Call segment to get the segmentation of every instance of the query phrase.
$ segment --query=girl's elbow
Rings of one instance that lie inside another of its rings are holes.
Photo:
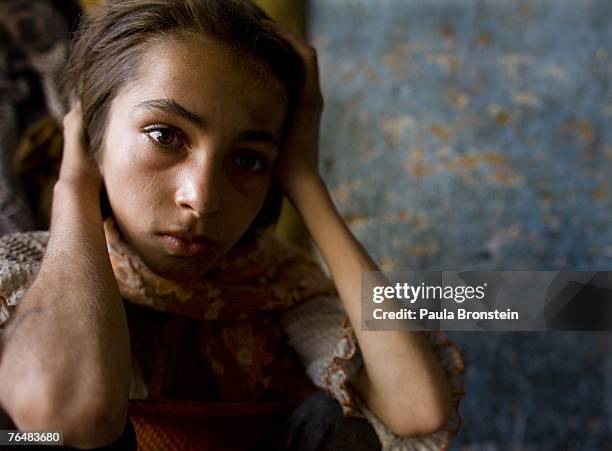
[[[434,416],[434,415],[423,417],[415,421],[407,422],[399,422],[396,424],[390,424],[389,427],[396,436],[408,438],[429,435],[444,429],[448,421],[448,417],[443,414]]]
[[[112,443],[120,438],[127,423],[127,406],[112,405],[100,403],[88,403],[82,406],[68,409],[59,408],[58,404],[42,403],[40,399],[36,402],[23,402],[12,416],[15,424],[19,430],[36,430],[59,431],[63,433],[64,444],[73,447],[84,449],[90,449],[102,447]]]
[[[448,424],[451,415],[450,408],[441,407],[436,409],[428,415],[423,418],[422,422],[419,426],[420,432],[418,435],[427,435],[435,433],[444,429]]]
[[[87,449],[104,447],[111,444],[119,439],[123,433],[128,420],[127,409],[117,409],[115,406],[110,408],[102,408],[93,413],[86,421],[86,429],[78,428],[73,429],[76,434],[74,441],[76,442],[74,446],[78,446]],[[89,430],[88,434],[82,437],[78,435],[84,430]],[[79,439],[83,442],[78,443]]]
[[[446,402],[446,399],[439,399],[434,402],[429,403],[429,407],[420,408],[418,414],[413,416],[405,414],[397,417],[403,417],[403,421],[397,421],[390,422],[389,426],[393,433],[401,437],[412,437],[428,435],[435,433],[444,429],[448,424],[451,418],[452,412],[450,402]]]

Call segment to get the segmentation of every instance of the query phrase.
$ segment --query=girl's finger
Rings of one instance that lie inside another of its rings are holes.
[[[303,94],[307,97],[309,97],[311,102],[318,104],[322,103],[317,54],[316,49],[299,36],[277,24],[271,22],[274,28],[294,49],[302,61],[304,67]]]
[[[293,32],[272,21],[269,21],[270,25],[290,43],[298,54],[305,62],[316,63],[317,57],[315,48],[302,38]]]
[[[83,123],[82,112],[80,103],[76,103],[63,120],[63,129],[64,143],[62,161],[60,169],[60,178],[64,176],[79,175],[87,175],[85,176],[95,175],[96,171],[88,156]]]
[[[64,148],[68,151],[66,156],[72,159],[80,153],[84,151],[83,147],[84,145],[84,138],[82,114],[80,103],[77,103],[63,119]]]

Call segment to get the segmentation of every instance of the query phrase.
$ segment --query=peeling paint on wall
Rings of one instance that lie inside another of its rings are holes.
[[[494,269],[519,270],[554,269],[612,270],[612,126],[612,95],[609,84],[612,79],[612,1],[598,0],[310,0],[310,34],[319,51],[326,108],[321,145],[322,170],[333,197],[352,229],[383,269]],[[610,343],[588,334],[567,337],[532,334],[501,334],[487,337],[453,334],[467,355],[465,425],[453,449],[596,450],[612,448],[612,371],[604,357],[610,354]],[[509,367],[521,367],[521,372],[508,372]],[[479,418],[488,419],[485,428]]]

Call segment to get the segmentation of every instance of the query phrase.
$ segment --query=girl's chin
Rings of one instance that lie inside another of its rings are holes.
[[[145,260],[145,263],[149,269],[157,275],[165,279],[181,282],[193,282],[202,278],[205,274],[215,263],[211,262],[198,260],[189,261],[172,259],[173,260],[160,265],[159,262],[148,264]]]
[[[217,249],[205,255],[200,255],[193,257],[188,257],[170,254],[166,249],[146,243],[146,245],[136,251],[145,266],[155,274],[165,279],[181,282],[192,282],[202,278],[215,264],[219,258]]]

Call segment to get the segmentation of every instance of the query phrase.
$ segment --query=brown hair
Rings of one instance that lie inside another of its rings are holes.
[[[285,125],[289,119],[295,103],[295,96],[301,75],[301,62],[293,48],[277,33],[269,22],[270,18],[259,8],[247,0],[108,0],[108,4],[91,17],[83,18],[72,45],[63,85],[64,101],[67,106],[80,99],[86,136],[91,157],[96,159],[101,149],[111,103],[118,90],[135,76],[142,56],[151,45],[167,37],[193,33],[202,37],[214,39],[230,50],[243,56],[253,74],[272,73],[286,89],[289,108]],[[257,229],[273,224],[278,219],[282,200],[282,193],[273,178],[273,183],[262,208],[240,242],[248,241],[253,238]]]

